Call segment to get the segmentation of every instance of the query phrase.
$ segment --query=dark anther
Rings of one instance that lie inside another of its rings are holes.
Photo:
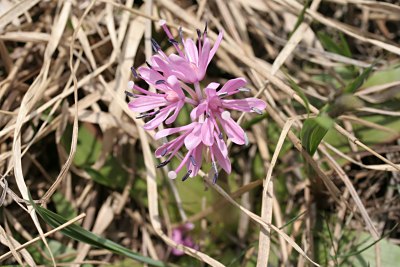
[[[127,91],[125,91],[126,96],[134,98],[137,98],[137,96],[131,92]]]
[[[190,154],[189,158],[193,166],[197,166],[196,162],[193,156],[191,155]]]
[[[131,71],[134,77],[136,78],[140,77],[139,76],[134,67],[132,65],[131,70]]]
[[[264,113],[259,109],[255,107],[252,107],[251,110],[261,115]]]
[[[172,39],[169,39],[169,42],[174,45],[178,45],[180,43],[178,42],[174,39],[170,38]]]
[[[190,170],[182,177],[182,181],[184,181],[189,178],[189,177],[192,172],[192,170]]]
[[[166,81],[164,80],[158,80],[154,83],[157,85],[162,84],[166,84]]]
[[[158,43],[152,38],[151,41],[153,50],[155,51],[153,52],[158,52],[160,49],[161,51],[161,49]]]
[[[138,119],[150,117],[157,115],[160,111],[158,109],[156,112],[144,113],[143,113],[136,117],[136,119]]]
[[[201,33],[200,29],[196,29],[197,34],[199,39],[200,39],[201,35]]]
[[[170,161],[171,160],[167,160],[163,162],[162,162],[155,167],[157,168],[161,168],[167,165]]]
[[[161,156],[165,156],[167,154],[168,150],[166,149],[164,149],[161,154]]]
[[[149,63],[147,62],[149,61],[145,61],[146,65],[151,69],[152,69],[152,65]]]
[[[223,135],[222,132],[220,132],[218,137],[220,138],[218,139],[223,139]]]
[[[182,27],[178,27],[180,28],[178,30],[181,41],[182,44],[184,41],[183,36],[183,32]]]
[[[204,34],[207,34],[208,27],[208,23],[207,22],[205,23]]]
[[[218,173],[215,173],[213,177],[213,182],[212,180],[213,184],[216,184],[218,177]]]
[[[226,96],[228,93],[229,92],[225,92],[218,94],[218,97],[222,97],[221,98]]]

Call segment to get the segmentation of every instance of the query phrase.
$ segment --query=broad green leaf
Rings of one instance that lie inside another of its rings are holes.
[[[98,236],[76,224],[72,224],[60,230],[63,234],[75,240],[86,243],[92,246],[108,250],[117,254],[125,256],[135,260],[155,266],[165,266],[163,263],[141,255],[134,252],[112,241]],[[59,226],[68,222],[68,220],[57,214],[37,205],[32,201],[31,202],[32,205],[41,218],[49,225],[55,228]]]
[[[303,146],[310,155],[313,155],[316,151],[318,146],[330,128],[333,126],[334,122],[330,117],[326,116],[321,116],[314,118],[310,118],[305,121],[303,127],[301,131],[301,140]]]

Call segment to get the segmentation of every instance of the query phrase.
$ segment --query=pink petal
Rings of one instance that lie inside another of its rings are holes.
[[[194,150],[192,154],[193,157],[196,164],[196,166],[191,165],[192,172],[190,175],[190,177],[192,177],[196,176],[202,165],[202,160],[203,144],[200,143]]]
[[[263,100],[255,98],[247,98],[243,99],[236,99],[222,100],[223,106],[224,108],[228,109],[237,110],[245,112],[254,112],[251,108],[255,108],[262,111],[266,108],[266,104]]]
[[[171,72],[184,82],[188,82],[192,83],[196,81],[197,81],[197,77],[190,62],[189,62],[183,58],[172,53],[169,57],[170,61],[171,61],[169,65]]]
[[[191,111],[190,116],[192,120],[194,120],[204,113],[207,107],[207,102],[203,102],[197,106]]]
[[[226,157],[228,156],[228,152],[226,144],[224,140],[219,138],[217,133],[214,133],[215,140],[218,148],[223,156]]]
[[[202,141],[201,134],[202,125],[201,124],[197,124],[193,129],[191,133],[186,136],[185,141],[185,145],[188,150],[191,150],[197,147],[201,142]]]
[[[230,118],[226,120],[222,119],[220,115],[218,115],[219,120],[227,135],[229,139],[233,142],[239,145],[241,145],[245,144],[245,135],[243,129],[231,118]]]
[[[174,134],[179,132],[186,131],[193,128],[194,127],[199,123],[195,122],[193,123],[191,123],[191,124],[179,127],[173,128],[164,129],[157,132],[154,137],[157,140],[164,137]]]
[[[170,107],[166,107],[166,108],[161,109],[159,113],[151,120],[145,124],[143,128],[146,130],[152,130],[158,127],[169,115],[172,111],[174,109]]]
[[[180,101],[175,104],[175,110],[173,115],[165,121],[167,123],[165,124],[170,124],[174,122],[176,119],[185,102],[184,101]]]
[[[224,93],[231,93],[247,84],[246,80],[243,78],[234,78],[236,79],[232,79],[226,82],[222,88],[218,91],[219,94]]]
[[[214,56],[222,40],[223,36],[223,32],[222,30],[219,34],[215,43],[209,54],[208,59],[207,65],[208,65]]]
[[[212,146],[214,142],[214,124],[212,123],[210,119],[206,118],[203,124],[202,125],[201,130],[202,142],[207,146]]]
[[[167,90],[168,88],[168,86],[164,84],[156,84],[157,81],[162,80],[166,80],[166,78],[158,72],[153,69],[152,69],[145,67],[139,67],[138,70],[142,79],[146,81],[148,83],[163,91]]]
[[[203,44],[198,64],[198,70],[197,77],[200,81],[201,80],[204,78],[206,71],[207,67],[209,63],[208,58],[209,60],[210,47],[210,43],[208,39],[209,38],[205,38],[205,42]]]
[[[196,45],[192,39],[189,38],[188,37],[184,43],[184,46],[186,54],[190,62],[194,63],[197,67],[199,58],[198,59],[199,54]]]
[[[231,171],[231,163],[229,159],[229,157],[224,157],[216,144],[211,147],[211,154],[212,152],[214,156],[219,165],[229,174]]]
[[[211,82],[212,83],[208,84],[204,90],[208,99],[209,98],[216,96],[216,90],[220,85],[219,83]]]
[[[162,96],[139,96],[138,98],[134,99],[128,104],[130,109],[133,111],[138,112],[145,112],[153,109],[159,107],[164,106],[168,104],[168,101]]]

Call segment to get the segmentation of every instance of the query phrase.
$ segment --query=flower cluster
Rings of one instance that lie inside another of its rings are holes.
[[[207,35],[207,24],[203,33],[197,29],[198,38],[196,42],[189,38],[184,39],[181,28],[179,31],[180,42],[176,41],[166,25],[165,21],[161,19],[160,24],[168,37],[170,43],[174,46],[176,52],[166,56],[156,41],[152,40],[152,46],[155,53],[147,63],[147,67],[132,68],[132,72],[135,77],[142,79],[157,90],[152,92],[138,86],[133,81],[129,81],[128,88],[134,92],[126,92],[132,99],[129,106],[132,111],[140,113],[139,118],[151,118],[144,126],[144,130],[154,130],[163,123],[170,126],[176,119],[185,104],[192,107],[190,115],[192,122],[184,126],[173,128],[166,128],[157,132],[154,138],[159,139],[176,134],[175,138],[165,143],[155,151],[156,158],[166,157],[168,158],[156,167],[164,167],[184,146],[187,152],[176,169],[168,173],[168,178],[175,179],[182,168],[186,167],[186,173],[182,176],[183,181],[190,177],[196,176],[202,165],[204,152],[208,155],[204,158],[211,159],[214,184],[218,176],[218,169],[217,164],[229,174],[231,170],[231,164],[224,136],[239,145],[247,144],[247,137],[244,131],[231,116],[229,110],[262,113],[266,106],[265,102],[256,98],[233,99],[229,97],[239,93],[249,91],[245,86],[247,81],[243,78],[230,79],[221,88],[219,83],[212,82],[202,89],[200,83],[204,79],[208,65],[214,56],[223,38],[223,32],[220,32],[213,47]]]

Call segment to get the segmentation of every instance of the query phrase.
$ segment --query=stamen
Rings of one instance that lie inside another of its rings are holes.
[[[162,157],[166,155],[168,151],[167,149],[164,149],[161,154]]]
[[[163,162],[162,162],[155,167],[157,168],[161,168],[167,165],[170,161],[171,160],[167,160]]]
[[[223,97],[227,96],[228,94],[228,92],[225,92],[218,94],[218,97],[222,98]]]
[[[218,139],[223,139],[223,134],[224,133],[220,132],[218,137],[220,138]]]
[[[145,61],[146,65],[151,69],[153,68],[151,64],[149,63],[147,62],[149,61]]]
[[[241,87],[243,88],[239,88],[238,91],[243,92],[248,92],[252,91],[248,88],[247,88]]]
[[[202,34],[206,35],[207,33],[208,28],[208,24],[206,21],[205,24],[204,33]]]
[[[182,27],[179,27],[178,31],[181,41],[182,45],[184,43],[183,32]]]
[[[214,169],[213,184],[215,184],[218,178],[218,171],[217,166],[215,161],[213,161],[212,164],[212,168]]]
[[[134,98],[138,98],[136,97],[138,96],[128,91],[125,91],[126,96]]]
[[[134,77],[136,78],[140,77],[139,76],[137,72],[133,66],[131,67],[131,71]]]
[[[166,84],[166,81],[164,80],[158,80],[154,83],[157,85],[162,84]]]
[[[252,107],[251,110],[261,115],[264,113],[259,109],[255,107]]]
[[[129,81],[127,84],[128,89],[132,90],[134,87],[135,83],[133,81]]]
[[[188,179],[192,172],[192,170],[190,170],[182,177],[182,181],[186,181],[184,180]]]
[[[154,112],[144,113],[143,113],[136,117],[136,119],[138,119],[150,117],[157,115],[160,111],[161,110],[158,110]]]
[[[248,137],[246,133],[244,133],[245,145],[246,146],[250,145],[249,144],[249,140]]]
[[[193,166],[197,166],[196,162],[193,156],[191,155],[190,154],[189,158]]]
[[[200,29],[196,29],[197,34],[199,39],[200,39],[201,35],[201,33]]]
[[[222,119],[227,120],[229,120],[231,117],[230,112],[226,111],[223,111],[221,115]]]
[[[218,173],[215,173],[213,177],[213,179],[212,183],[215,184],[216,184],[218,177]]]
[[[170,43],[174,45],[178,45],[180,43],[178,42],[174,39],[168,39]]]
[[[153,50],[157,53],[160,49],[161,51],[161,48],[159,44],[152,38],[151,41]]]
[[[174,171],[169,171],[168,174],[168,178],[172,179],[176,179],[177,175],[178,174]]]

